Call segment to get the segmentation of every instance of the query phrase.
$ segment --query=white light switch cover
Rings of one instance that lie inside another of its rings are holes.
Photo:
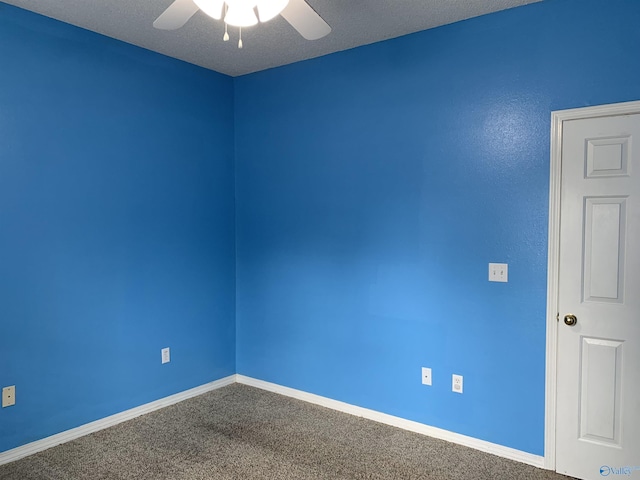
[[[500,263],[489,263],[489,281],[496,282],[508,282],[508,264]]]

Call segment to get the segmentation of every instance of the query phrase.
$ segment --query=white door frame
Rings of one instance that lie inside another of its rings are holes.
[[[560,210],[562,144],[563,122],[571,120],[640,113],[640,100],[622,103],[579,108],[552,112],[551,119],[551,150],[549,206],[548,248],[547,305],[546,340],[546,372],[544,465],[547,469],[556,470],[556,404],[557,354],[559,283]]]

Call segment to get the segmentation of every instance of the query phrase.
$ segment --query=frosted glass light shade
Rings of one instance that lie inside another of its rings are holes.
[[[272,19],[276,16],[281,13],[288,4],[290,0],[258,0],[257,5],[260,22],[266,22]]]
[[[193,0],[196,5],[206,14],[211,17],[218,20],[222,18],[222,9],[224,4],[224,0]]]
[[[224,19],[227,24],[238,27],[249,27],[257,24],[258,20],[253,9],[256,4],[256,0],[227,0],[228,9]]]

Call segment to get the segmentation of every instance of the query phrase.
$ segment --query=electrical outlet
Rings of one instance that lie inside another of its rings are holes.
[[[7,386],[2,389],[2,408],[7,407],[15,405],[16,400],[15,399],[15,386]]]
[[[498,263],[489,263],[489,281],[496,282],[504,282],[504,283],[508,282],[508,264]]]
[[[432,375],[431,368],[423,367],[422,368],[422,384],[427,385],[432,385]]]
[[[452,391],[458,393],[463,393],[463,376],[454,374],[452,376]]]
[[[170,349],[168,346],[167,348],[163,348],[161,351],[162,364],[169,363],[170,361]]]

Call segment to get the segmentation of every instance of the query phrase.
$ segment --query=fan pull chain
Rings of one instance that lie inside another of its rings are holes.
[[[239,37],[238,48],[241,49],[243,48],[242,35],[242,29],[240,26],[239,31]]]
[[[225,30],[223,38],[223,41],[226,42],[229,40],[228,27],[227,23],[225,21]],[[228,4],[227,6],[225,2],[225,17],[228,10]]]

